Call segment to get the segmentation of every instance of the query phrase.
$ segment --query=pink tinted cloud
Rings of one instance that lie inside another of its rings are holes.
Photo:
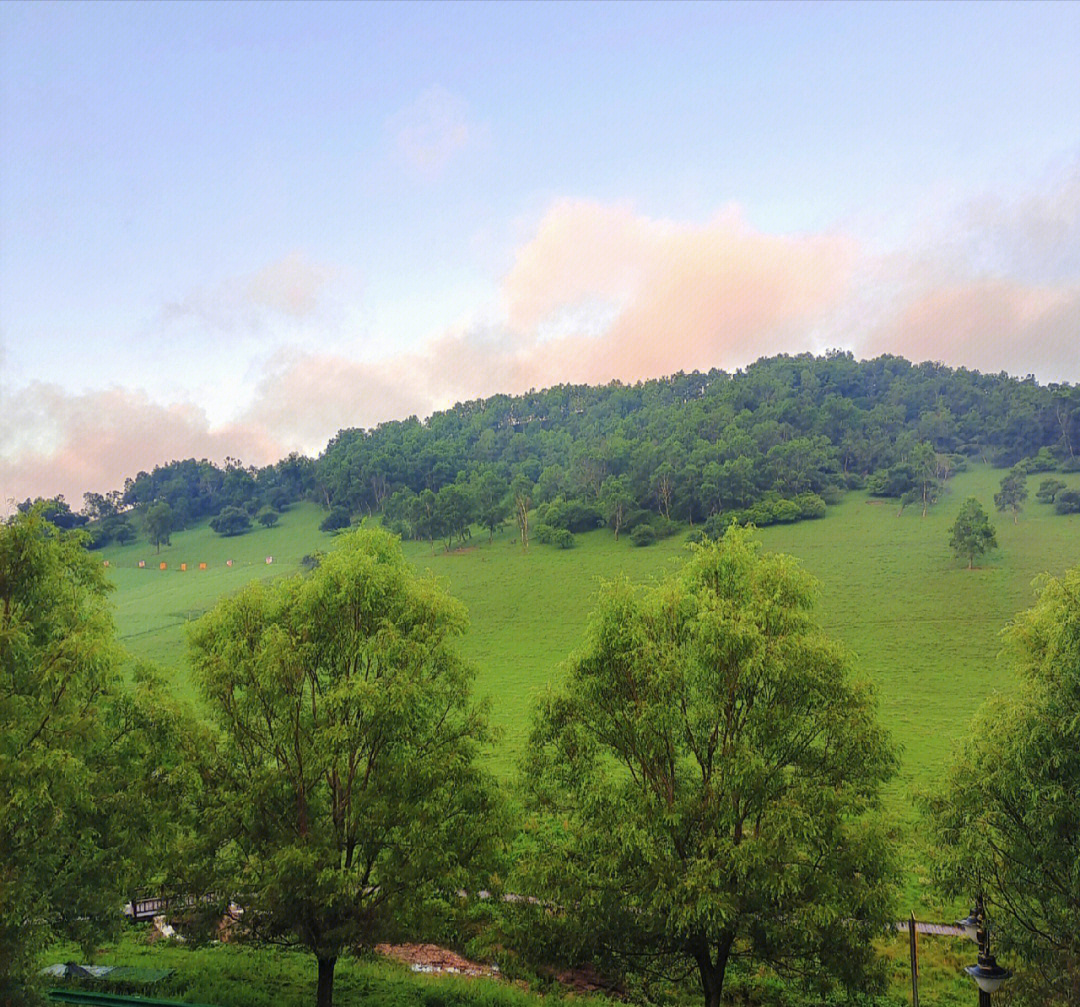
[[[1000,277],[957,280],[931,286],[902,306],[895,315],[859,341],[859,351],[868,357],[883,353],[899,354],[915,361],[932,360],[989,372],[1005,371],[1019,376],[1035,373],[1042,381],[1076,380],[1080,361],[1080,284],[1031,285]]]
[[[599,339],[571,332],[545,350],[544,356],[562,357],[564,371],[573,371],[577,380],[639,379],[684,369],[738,366],[764,354],[810,348],[812,330],[847,294],[858,249],[853,240],[840,235],[774,236],[756,232],[745,224],[736,208],[729,209],[702,225],[656,220],[634,214],[629,207],[580,202],[557,203],[542,220],[535,237],[520,250],[503,286],[510,328],[521,336],[534,336],[562,314],[593,304],[607,305],[613,318]]]
[[[75,510],[82,506],[82,493],[92,490],[102,492],[121,487],[125,478],[177,458],[204,457],[221,462],[226,455],[242,459],[246,464],[264,464],[279,459],[284,452],[280,440],[253,425],[228,425],[211,429],[204,411],[186,402],[163,405],[150,401],[145,394],[117,388],[75,395],[51,384],[36,383],[5,398],[4,416],[0,423],[0,507],[7,511],[10,499],[63,494]]]
[[[255,273],[248,282],[246,290],[247,297],[254,303],[297,318],[309,315],[317,308],[319,295],[324,287],[333,276],[333,271],[324,266],[311,262],[301,252],[293,252],[284,258],[272,263]]]

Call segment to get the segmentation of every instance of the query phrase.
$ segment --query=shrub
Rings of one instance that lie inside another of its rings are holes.
[[[329,513],[319,526],[321,531],[331,532],[348,527],[351,522],[351,516],[347,508],[336,506],[331,509]]]
[[[1061,514],[1080,513],[1080,491],[1070,490],[1058,492],[1054,505],[1056,513]]]
[[[1035,456],[1026,458],[1017,465],[1029,474],[1055,471],[1058,467],[1058,461],[1047,447],[1042,447]]]
[[[535,526],[533,533],[534,540],[542,544],[548,544],[563,548],[573,548],[576,544],[572,533],[567,528],[555,527],[546,523],[542,523]]]
[[[219,534],[225,537],[240,535],[248,531],[251,526],[251,518],[245,511],[240,508],[232,506],[227,506],[215,517],[210,520],[210,527]]]
[[[575,533],[579,533],[593,530],[604,525],[604,518],[598,508],[581,500],[567,500],[562,497],[558,497],[537,514],[539,521],[555,528],[560,528]]]
[[[654,544],[657,540],[656,534],[650,524],[638,524],[632,531],[630,535],[631,541],[634,546],[642,547]]]
[[[552,544],[560,548],[565,549],[573,548],[576,544],[575,536],[568,529],[554,529],[554,534],[552,540]]]
[[[799,516],[804,519],[816,519],[823,518],[826,513],[826,501],[816,493],[808,492],[799,495],[794,501],[799,509]]]

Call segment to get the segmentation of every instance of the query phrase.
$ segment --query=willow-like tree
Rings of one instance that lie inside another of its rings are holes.
[[[155,865],[165,860],[166,823],[174,818],[165,805],[176,784],[176,723],[170,706],[143,675],[133,691],[121,687],[122,654],[117,644],[102,566],[85,551],[82,535],[59,532],[37,508],[0,527],[0,1004],[31,1003],[30,973],[40,950],[59,937],[76,938],[88,949],[120,924],[119,907],[133,886],[148,883]]]
[[[221,601],[192,629],[191,646],[197,681],[223,737],[209,759],[206,825],[201,839],[208,861],[205,888],[231,894],[245,906],[244,924],[253,940],[307,948],[318,961],[317,1004],[332,1004],[335,965],[340,956],[388,938],[428,901],[473,885],[463,871],[487,844],[493,790],[473,760],[485,736],[485,719],[469,697],[473,671],[453,647],[467,624],[464,608],[428,581],[415,578],[393,536],[377,530],[360,530],[343,537],[310,575],[270,585],[254,582],[233,598]]]
[[[1021,974],[1012,984],[1020,1002],[1048,1007],[1080,1004],[1080,623],[1080,571],[1080,566],[1044,584],[1036,607],[1018,616],[1004,635],[1020,686],[988,701],[972,723],[969,735],[958,749],[944,787],[928,802],[939,847],[935,855],[938,879],[948,894],[969,898],[984,890],[996,922],[1000,953],[1020,952],[1009,964]]]
[[[591,619],[584,647],[570,666],[564,687],[542,700],[531,738],[525,773],[535,816],[519,857],[520,884],[547,901],[545,907],[519,903],[514,912],[536,914],[530,925],[558,932],[547,950],[626,972],[670,975],[687,968],[696,971],[707,1007],[719,1005],[729,964],[740,959],[826,987],[836,982],[866,990],[879,974],[871,944],[890,921],[893,871],[890,849],[874,813],[881,784],[895,772],[895,753],[877,719],[870,689],[850,678],[847,656],[811,620],[814,582],[787,557],[763,554],[744,530],[730,529],[722,541],[701,545],[680,574],[657,588],[637,589],[624,580],[608,584]]]

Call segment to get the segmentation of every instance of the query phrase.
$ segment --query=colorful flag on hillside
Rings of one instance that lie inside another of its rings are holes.
[[[202,570],[206,570],[207,568],[207,563],[203,562],[199,562],[199,569]]]
[[[162,561],[159,566],[160,571],[161,570],[166,570],[167,566],[166,562]]]
[[[145,568],[145,560],[141,560],[139,561],[138,562],[138,568]]]
[[[270,565],[273,561],[273,557],[268,555],[265,559],[265,563]]]
[[[181,571],[186,571],[187,569],[187,564],[185,563],[181,563],[180,566]]]
[[[230,567],[233,565],[233,561],[229,558],[226,562],[226,567]]]
[[[109,567],[110,565],[110,561],[106,560],[102,562],[104,567]]]

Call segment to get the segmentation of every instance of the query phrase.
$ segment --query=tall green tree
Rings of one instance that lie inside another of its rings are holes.
[[[519,473],[513,480],[510,488],[509,499],[515,522],[519,530],[522,547],[527,549],[529,542],[529,512],[532,505],[533,484],[526,475]]]
[[[1002,479],[999,492],[995,494],[994,501],[997,508],[1000,512],[1008,511],[1012,513],[1014,525],[1017,521],[1018,516],[1028,496],[1027,483],[1027,472],[1018,466],[1014,466]]]
[[[976,498],[970,497],[963,503],[951,530],[950,545],[957,557],[968,559],[968,569],[972,569],[975,558],[997,547],[996,533],[986,513]]]
[[[150,544],[155,545],[158,555],[162,544],[169,545],[173,528],[174,517],[171,507],[164,501],[159,501],[152,504],[147,508],[144,520],[146,532]]]
[[[484,716],[469,698],[474,673],[453,646],[466,627],[465,608],[411,571],[395,538],[380,530],[360,530],[344,536],[311,574],[271,585],[254,582],[234,597],[220,601],[191,631],[191,653],[198,685],[222,735],[212,754],[203,842],[209,864],[204,886],[242,898],[251,939],[306,948],[318,959],[318,1007],[331,1005],[337,958],[396,935],[406,919],[418,917],[426,902],[474,886],[463,871],[487,843],[493,790],[474,760],[486,734]]]
[[[810,612],[815,583],[787,557],[762,554],[745,531],[733,529],[722,540],[699,547],[681,574],[654,589],[636,589],[623,579],[607,586],[564,686],[541,701],[524,770],[536,818],[518,861],[523,886],[564,909],[553,914],[538,906],[532,925],[560,927],[557,953],[633,972],[689,965],[697,971],[706,1007],[718,1007],[730,962],[739,959],[803,976],[823,988],[835,981],[865,989],[875,971],[872,941],[890,921],[893,871],[888,844],[872,813],[882,784],[893,774],[897,759],[877,719],[869,687],[851,682],[846,654],[815,627]]]
[[[631,491],[628,478],[624,475],[608,477],[603,484],[600,495],[600,502],[607,520],[614,532],[616,542],[623,526],[634,504],[634,498]]]
[[[489,530],[489,543],[493,540],[494,531],[506,521],[509,511],[507,499],[508,487],[506,481],[493,468],[485,467],[476,479],[475,492],[478,518],[482,526]]]
[[[969,897],[982,890],[991,905],[1003,951],[1018,951],[1021,959],[1009,965],[1020,968],[1023,1002],[1043,1007],[1080,1004],[1080,570],[1077,566],[1060,578],[1047,581],[1034,608],[1017,617],[1005,634],[1021,687],[988,700],[973,722],[967,738],[957,751],[943,792],[928,801],[939,849],[935,858],[939,880],[947,894]]]
[[[0,1003],[26,1003],[31,996],[24,984],[37,951],[62,935],[90,946],[119,923],[119,906],[133,885],[146,882],[154,862],[163,858],[161,822],[167,816],[154,812],[153,794],[171,775],[156,747],[165,747],[169,707],[142,682],[134,694],[121,688],[118,671],[121,660],[108,601],[109,584],[79,538],[63,534],[34,509],[0,528]]]

